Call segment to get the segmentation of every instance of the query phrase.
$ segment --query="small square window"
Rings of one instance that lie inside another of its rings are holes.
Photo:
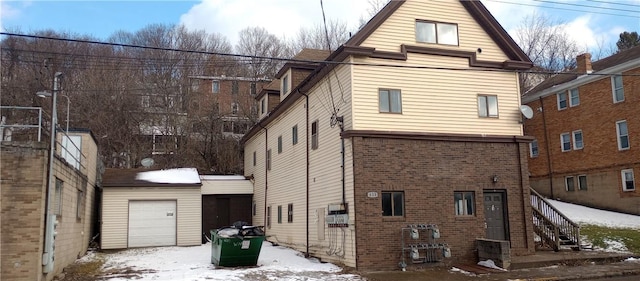
[[[279,136],[278,139],[278,154],[282,153],[283,147],[282,140],[282,136]]]
[[[531,158],[535,158],[539,156],[539,152],[538,141],[536,140],[534,140],[529,144],[530,148],[530,156]]]
[[[404,216],[404,192],[381,192],[382,202],[382,216]]]
[[[584,146],[583,139],[583,135],[581,130],[577,130],[572,132],[573,138],[573,149],[576,150],[582,149]]]
[[[581,190],[587,190],[587,176],[585,175],[579,175],[578,178],[578,189]]]
[[[580,104],[579,92],[577,88],[574,88],[569,90],[570,100],[570,106],[572,107],[576,106]]]
[[[474,192],[470,191],[463,192],[454,192],[454,196],[455,216],[473,216],[475,213],[475,205]]]
[[[298,126],[296,125],[292,127],[292,144],[294,145],[298,143]]]
[[[616,122],[616,128],[618,143],[618,149],[621,150],[626,150],[630,148],[627,123],[624,119],[623,121],[620,121]]]
[[[624,95],[623,80],[621,75],[615,75],[611,77],[612,84],[613,102],[616,103],[624,101]]]
[[[570,177],[565,177],[565,185],[566,191],[574,191],[575,189],[574,177],[572,176],[568,176]]]
[[[478,113],[479,117],[498,117],[498,107],[497,96],[493,95],[478,95]]]
[[[402,107],[401,94],[400,90],[394,89],[379,89],[379,112],[384,113],[402,113]]]
[[[571,149],[571,137],[569,133],[564,133],[560,135],[561,139],[561,148],[563,152],[570,151]]]
[[[621,171],[622,181],[622,185],[623,191],[634,191],[635,189],[635,183],[633,169],[626,169]]]
[[[416,22],[416,42],[429,43],[443,44],[450,45],[458,45],[458,30],[456,24],[430,22],[418,20]]]
[[[558,93],[557,96],[558,110],[562,110],[567,108],[567,96],[566,92],[560,92],[562,93]]]

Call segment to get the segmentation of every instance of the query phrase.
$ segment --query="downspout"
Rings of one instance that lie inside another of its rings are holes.
[[[265,227],[265,234],[268,228],[267,225],[267,200],[268,180],[268,169],[266,159],[268,151],[268,129],[260,124],[260,122],[256,123],[262,128],[265,130],[265,189],[264,194],[265,202],[264,209],[263,224]]]
[[[308,258],[310,257],[309,250],[310,230],[309,219],[310,213],[309,209],[310,205],[309,196],[310,191],[309,178],[310,163],[309,156],[310,152],[309,141],[309,96],[306,94],[299,91],[297,92],[305,96],[305,103],[306,119],[305,123],[306,141],[306,248],[305,257]]]
[[[342,203],[343,207],[346,207],[346,192],[345,171],[345,141],[342,135],[344,132],[344,121],[343,116],[339,116],[341,117],[337,117],[337,120],[340,124],[341,148],[341,164],[342,176],[341,174],[342,180]],[[349,210],[344,210],[347,211]]]
[[[553,178],[552,159],[551,161],[550,150],[548,133],[547,129],[546,116],[544,108],[543,99],[541,96],[539,99],[540,100],[540,104],[543,120],[543,125],[545,141],[545,147],[547,156],[548,168],[549,179],[550,189],[550,198],[554,198]]]
[[[527,226],[527,218],[526,209],[525,207],[527,203],[526,195],[525,197],[526,192],[530,192],[529,190],[525,190],[525,188],[523,184],[523,180],[524,176],[523,177],[522,161],[521,157],[522,157],[520,149],[520,144],[517,140],[515,136],[514,137],[514,142],[516,145],[518,161],[519,173],[518,172],[521,189],[523,204],[523,218],[525,233],[527,233],[525,240],[526,248],[529,249],[529,240],[528,238],[530,234],[528,234],[529,232]]]

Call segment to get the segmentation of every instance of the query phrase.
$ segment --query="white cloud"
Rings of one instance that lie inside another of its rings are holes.
[[[501,2],[497,2],[484,0],[482,2],[485,6],[502,26],[513,37],[513,33],[524,18],[537,12],[539,12],[539,8],[535,6],[540,3],[527,0],[523,0],[513,4],[508,4]]]
[[[308,27],[322,23],[322,13],[319,1],[281,0],[202,0],[202,2],[193,6],[189,11],[180,17],[180,23],[191,29],[204,30],[210,33],[219,33],[225,36],[233,45],[237,40],[238,32],[244,28],[258,26],[266,28],[269,32],[277,36],[291,38],[295,36],[301,27]],[[324,0],[324,7],[327,20],[336,19],[346,21],[351,29],[355,30],[360,15],[364,14],[368,6],[367,1],[359,0]]]
[[[594,31],[589,25],[589,24],[593,22],[591,15],[584,15],[574,19],[566,24],[563,25],[564,29],[568,36],[576,42],[580,48],[585,49],[590,49],[598,46],[598,37]]]

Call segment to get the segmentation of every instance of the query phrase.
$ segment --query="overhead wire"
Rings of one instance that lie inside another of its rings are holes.
[[[623,14],[615,13],[611,13],[596,11],[583,10],[567,8],[559,7],[555,7],[539,5],[523,3],[521,2],[513,2],[501,0],[486,0],[493,2],[509,4],[514,5],[534,7],[538,7],[548,9],[553,9],[570,11],[588,13],[607,15],[623,17],[638,18],[640,18],[640,14],[632,15]]]

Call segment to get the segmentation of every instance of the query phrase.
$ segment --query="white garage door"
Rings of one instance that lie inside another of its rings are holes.
[[[176,245],[176,201],[130,201],[129,206],[128,247],[170,246]]]

